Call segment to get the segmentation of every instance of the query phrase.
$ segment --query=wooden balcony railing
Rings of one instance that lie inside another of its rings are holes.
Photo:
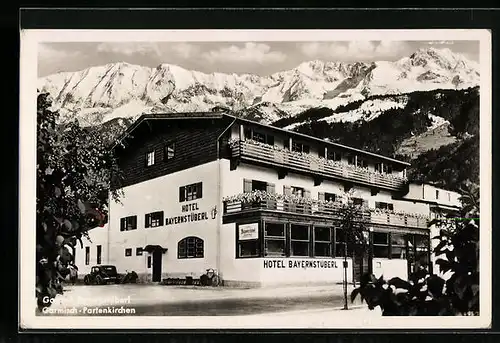
[[[321,218],[340,219],[341,203],[335,203],[326,205],[312,204],[304,204],[292,203],[282,200],[258,200],[253,202],[229,201],[224,201],[224,215],[228,215],[250,211],[255,211],[264,210],[280,212],[315,216]],[[370,223],[374,224],[425,229],[428,227],[428,219],[424,217],[419,217],[407,214],[400,214],[385,212],[379,213],[371,211],[366,207],[365,220]]]
[[[391,190],[398,191],[404,188],[406,184],[406,179],[394,175],[371,172],[364,169],[338,163],[334,164],[324,159],[316,158],[312,156],[302,155],[281,149],[276,149],[272,146],[251,141],[237,141],[232,143],[232,157],[240,159],[267,163],[292,170],[306,172],[322,176],[345,179],[357,183],[362,183],[367,185]]]

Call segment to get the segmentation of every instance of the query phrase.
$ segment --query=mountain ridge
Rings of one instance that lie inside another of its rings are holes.
[[[233,111],[252,109],[263,122],[270,123],[287,116],[292,116],[314,107],[326,107],[331,109],[376,94],[396,94],[419,90],[430,90],[438,88],[462,89],[477,85],[479,81],[479,70],[477,63],[447,49],[426,48],[417,50],[409,56],[396,61],[352,62],[354,63],[315,60],[303,62],[294,68],[263,76],[252,74],[204,73],[183,68],[173,64],[163,63],[154,68],[121,62],[91,67],[75,72],[63,72],[39,78],[38,87],[40,91],[50,93],[54,101],[54,107],[60,110],[63,120],[76,118],[84,125],[96,125],[118,117],[133,117],[141,113],[207,111],[215,107],[227,108]]]

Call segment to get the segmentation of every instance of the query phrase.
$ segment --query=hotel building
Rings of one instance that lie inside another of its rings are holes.
[[[366,207],[366,235],[370,248],[361,256],[350,256],[347,260],[348,282],[358,279],[361,273],[369,271],[387,277],[397,276],[404,278],[420,264],[432,264],[429,220],[443,211],[455,211],[459,205],[459,194],[426,184],[410,184],[405,176],[408,163],[339,144],[220,113],[204,113],[143,115],[121,136],[114,149],[124,176],[121,188],[123,195],[119,202],[109,202],[109,221],[104,227],[90,230],[91,241],[75,254],[81,277],[95,264],[114,264],[120,273],[134,270],[143,281],[159,282],[165,279],[198,279],[210,268],[216,269],[225,286],[264,286],[282,284],[310,284],[343,282],[344,233],[339,227],[338,206],[347,192],[355,203]]]

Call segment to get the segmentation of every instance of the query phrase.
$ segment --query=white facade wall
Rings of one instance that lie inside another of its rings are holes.
[[[159,245],[167,250],[162,259],[162,278],[193,276],[197,278],[209,268],[216,268],[216,245],[217,219],[212,218],[212,209],[220,210],[217,191],[217,162],[213,162],[123,188],[124,195],[120,203],[111,202],[109,216],[109,234],[107,251],[109,251],[108,263],[116,266],[119,272],[134,271],[150,281],[152,269],[147,267],[147,259],[151,254],[144,251],[142,256],[136,256],[136,248],[143,248],[148,245]],[[182,212],[182,205],[194,203],[198,205],[198,212],[207,212],[207,220],[165,225],[165,219],[162,226],[151,228],[145,228],[145,214],[157,211],[164,211],[164,218],[186,215],[192,212]],[[204,258],[177,259],[177,245],[180,240],[189,236],[195,236],[204,240]],[[179,187],[200,182],[203,182],[203,198],[179,203]],[[120,219],[129,216],[137,215],[137,229],[129,231],[120,231]],[[125,251],[128,247],[132,249],[132,256],[125,256]]]
[[[108,247],[107,243],[108,239],[109,225],[107,224],[102,227],[98,227],[88,231],[89,239],[82,237],[83,249],[78,242],[75,251],[75,264],[78,268],[78,277],[83,278],[86,274],[90,272],[91,267],[97,265],[97,246],[101,244],[101,264],[108,264]],[[86,265],[86,248],[89,247],[89,263]]]

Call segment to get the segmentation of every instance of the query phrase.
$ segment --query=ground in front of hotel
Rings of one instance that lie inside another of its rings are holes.
[[[221,287],[171,286],[131,284],[129,285],[117,285],[85,286],[81,285],[67,286],[63,295],[58,295],[50,309],[79,307],[100,307],[104,308],[110,305],[117,307],[134,308],[134,316],[198,316],[277,315],[289,314],[306,315],[333,315],[332,311],[341,316],[346,315],[345,311],[340,312],[344,305],[343,285],[332,285],[312,286],[238,289]],[[348,306],[350,310],[365,309],[367,305],[357,300],[353,304],[349,299],[353,287],[348,286]],[[72,315],[84,315],[81,310]]]

